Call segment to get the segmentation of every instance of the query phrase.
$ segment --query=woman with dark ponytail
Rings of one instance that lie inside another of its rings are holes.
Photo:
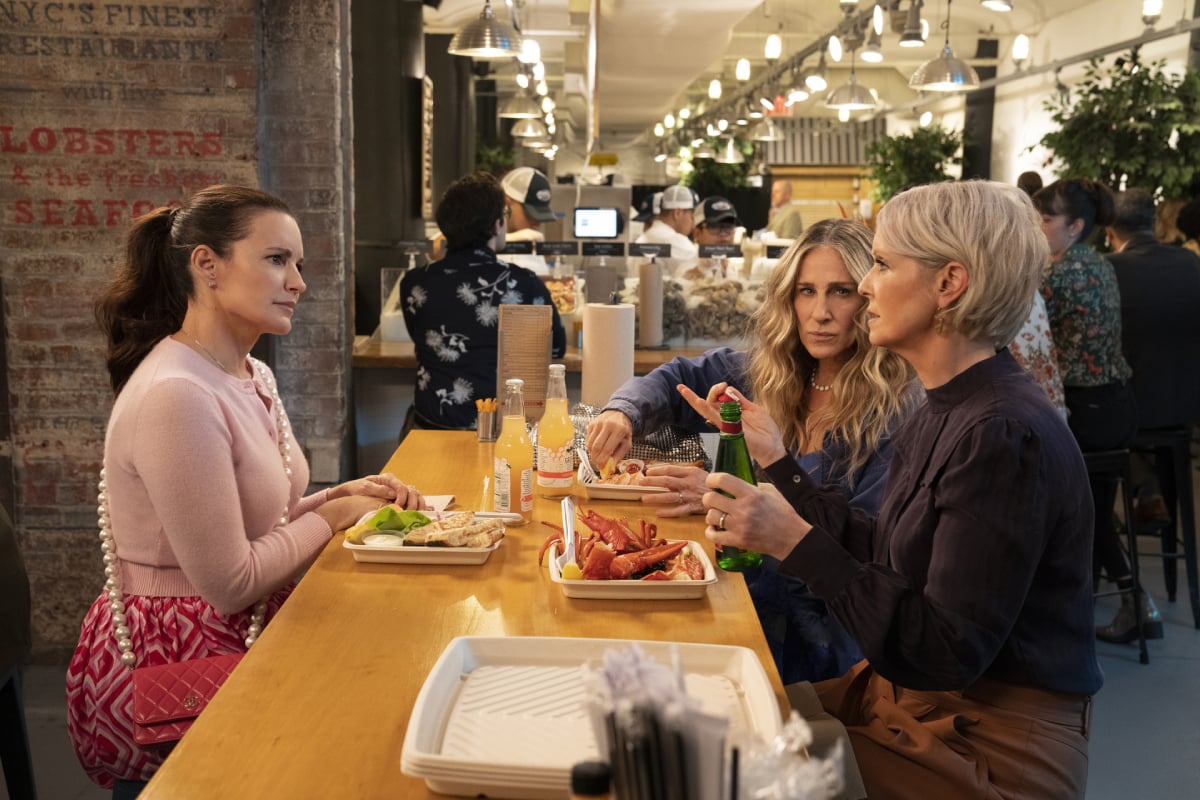
[[[213,186],[196,193],[181,207],[158,209],[136,220],[128,237],[126,257],[97,303],[96,314],[107,343],[107,364],[116,399],[108,424],[99,491],[101,536],[108,580],[83,621],[79,643],[67,673],[68,728],[78,757],[91,778],[119,798],[135,797],[167,755],[163,748],[143,749],[133,740],[131,668],[245,651],[284,601],[295,581],[336,532],[389,501],[410,508],[424,508],[422,494],[390,474],[367,476],[304,497],[310,470],[299,447],[292,447],[290,428],[271,369],[248,354],[261,334],[287,335],[302,292],[303,243],[296,220],[282,200],[252,188]]]
[[[1116,215],[1112,193],[1106,185],[1089,179],[1072,179],[1053,182],[1032,196],[1052,255],[1041,289],[1046,304],[1068,408],[1068,422],[1082,452],[1127,448],[1137,431],[1136,405],[1130,381],[1132,372],[1122,353],[1121,306],[1119,288],[1113,266],[1087,242],[1094,228],[1107,226]],[[1097,629],[1097,636],[1106,641],[1129,642],[1135,638],[1140,623],[1147,638],[1162,638],[1162,621],[1148,595],[1142,598],[1142,618],[1139,624],[1133,614],[1131,570],[1112,521],[1117,481],[1106,478],[1091,479],[1095,515],[1093,570],[1097,578],[1101,567],[1122,591],[1122,606],[1113,622]]]

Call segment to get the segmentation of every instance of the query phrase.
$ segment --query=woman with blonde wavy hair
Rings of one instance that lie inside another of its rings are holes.
[[[588,429],[587,446],[594,463],[624,456],[634,438],[670,423],[691,431],[712,430],[689,403],[700,400],[695,391],[708,392],[711,399],[727,388],[751,398],[772,417],[796,463],[818,483],[838,486],[854,506],[871,515],[878,511],[891,453],[889,435],[918,396],[910,367],[895,355],[870,345],[862,297],[856,287],[871,268],[871,231],[859,222],[831,218],[814,224],[788,249],[766,284],[768,298],[756,312],[748,353],[721,347],[691,359],[679,358],[620,387]],[[775,562],[766,558],[763,567],[744,574],[777,665],[784,681],[819,680],[841,674],[861,656],[857,647],[803,582],[777,575]],[[643,481],[670,491],[642,496],[643,503],[659,506],[662,517],[700,513],[706,472],[686,465],[649,466]]]

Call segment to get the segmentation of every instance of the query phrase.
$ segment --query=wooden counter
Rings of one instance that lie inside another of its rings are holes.
[[[336,535],[309,570],[290,599],[141,796],[143,800],[210,800],[214,798],[435,798],[422,781],[400,773],[401,748],[413,703],[430,669],[449,642],[459,635],[552,636],[665,640],[736,645],[754,649],[766,669],[785,717],[788,704],[741,576],[722,572],[704,599],[644,602],[567,599],[535,560],[548,531],[538,520],[559,520],[558,502],[537,498],[533,524],[510,529],[502,545],[483,566],[431,567],[357,563]],[[412,431],[385,467],[430,494],[456,494],[458,508],[482,508],[483,477],[492,471],[492,444],[478,444],[471,432]],[[678,521],[658,520],[661,535],[700,540],[712,556],[700,516]],[[606,516],[651,517],[640,504],[582,502]]]
[[[384,368],[415,369],[417,365],[414,346],[411,342],[383,342],[375,336],[356,336],[353,349],[352,366],[356,368]],[[711,348],[695,347],[682,347],[660,350],[648,350],[634,349],[634,375],[643,375],[678,356],[693,357],[701,355]],[[565,364],[568,372],[581,372],[583,354],[579,348],[569,346],[565,356],[553,362]]]

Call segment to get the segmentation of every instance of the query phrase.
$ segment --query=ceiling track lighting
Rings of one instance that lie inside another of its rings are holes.
[[[722,93],[722,88],[720,80],[716,78],[711,80],[708,89],[708,97],[713,100],[716,100],[720,98]]]
[[[518,57],[522,46],[522,37],[513,27],[496,18],[490,4],[490,0],[485,0],[485,5],[478,18],[468,23],[455,34],[448,45],[447,52],[452,55],[464,56],[479,60],[505,60]]]
[[[825,48],[822,48],[818,63],[817,68],[805,78],[805,83],[810,92],[818,92],[823,91],[828,88],[828,83],[826,77]]]
[[[1011,57],[1015,66],[1018,70],[1022,69],[1025,63],[1029,59],[1030,53],[1030,41],[1028,36],[1024,34],[1018,34],[1014,40],[1011,53]]]
[[[953,0],[947,0],[946,20],[944,25],[946,32],[944,46],[940,55],[922,64],[912,75],[909,82],[910,87],[922,91],[948,92],[969,90],[979,86],[980,80],[978,74],[971,65],[955,56],[949,43],[951,6]]]
[[[882,42],[880,33],[872,29],[870,36],[864,49],[861,56],[865,62],[872,63],[880,63],[885,59],[882,50]]]
[[[735,78],[739,81],[745,82],[750,78],[751,70],[749,60],[745,58],[741,58],[736,62],[735,71]]]
[[[920,12],[923,4],[920,0],[911,0],[904,28],[899,43],[903,47],[920,47],[924,45],[925,38],[922,32]]]
[[[1142,7],[1142,22],[1149,28],[1153,27],[1160,19],[1163,9],[1163,4],[1162,0],[1143,0]]]

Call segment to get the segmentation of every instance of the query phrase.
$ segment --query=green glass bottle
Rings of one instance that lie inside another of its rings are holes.
[[[722,394],[720,437],[717,450],[714,471],[730,474],[756,486],[752,462],[742,430],[740,404],[727,395]],[[717,564],[726,571],[740,571],[761,565],[762,554],[743,550],[726,544],[717,551]]]

